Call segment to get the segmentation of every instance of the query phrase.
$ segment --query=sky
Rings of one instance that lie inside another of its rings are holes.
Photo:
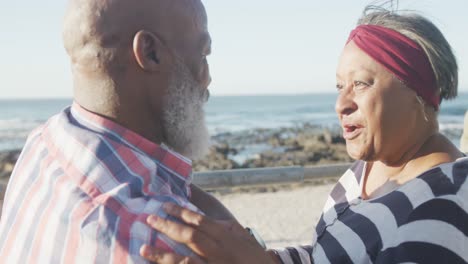
[[[204,0],[209,20],[209,28],[213,41],[212,54],[209,59],[213,81],[210,90],[213,95],[293,94],[335,92],[335,71],[339,56],[349,33],[354,27],[363,9],[372,0],[347,0],[335,1],[313,0]],[[0,0],[0,98],[60,98],[72,96],[72,80],[68,58],[62,46],[61,34],[62,20],[67,0],[16,1]],[[400,0],[400,8],[416,10],[430,19],[441,29],[452,46],[458,59],[460,68],[460,91],[468,91],[468,18],[465,13],[468,8],[468,0]]]

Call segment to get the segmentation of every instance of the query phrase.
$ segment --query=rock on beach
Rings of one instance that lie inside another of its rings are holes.
[[[305,166],[349,162],[351,161],[346,152],[346,148],[345,143],[339,133],[333,132],[312,126],[305,125],[297,128],[263,129],[258,129],[234,133],[229,133],[218,135],[212,138],[214,143],[210,150],[209,154],[203,159],[194,162],[193,167],[195,172],[232,169],[249,168],[277,167],[288,166]],[[20,154],[20,150],[6,151],[0,153],[0,184],[6,187],[9,177]],[[247,159],[242,162],[235,161],[236,155],[254,145],[263,145],[265,150],[254,153]],[[0,200],[3,200],[4,190],[0,186]]]

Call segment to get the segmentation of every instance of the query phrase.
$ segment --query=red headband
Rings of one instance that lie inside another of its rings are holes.
[[[423,49],[417,43],[396,31],[381,26],[369,25],[361,25],[352,31],[347,42],[353,41],[359,48],[383,66],[412,89],[427,102],[434,106],[438,110],[440,102],[440,98],[437,87],[435,76],[430,63]]]

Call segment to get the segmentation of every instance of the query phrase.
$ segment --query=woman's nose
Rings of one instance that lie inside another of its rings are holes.
[[[348,115],[352,113],[357,110],[357,105],[354,99],[354,91],[351,89],[343,89],[338,95],[335,106],[335,110],[336,112],[339,116]]]

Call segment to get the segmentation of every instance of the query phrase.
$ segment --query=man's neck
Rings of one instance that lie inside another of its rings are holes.
[[[157,117],[149,115],[149,111],[143,111],[144,106],[134,106],[123,103],[117,100],[118,96],[108,95],[109,100],[104,99],[99,101],[100,97],[93,95],[93,98],[75,93],[75,97],[74,98],[75,102],[88,111],[107,119],[108,119],[128,129],[153,142],[159,145],[163,142],[163,131],[160,120],[157,120]]]

